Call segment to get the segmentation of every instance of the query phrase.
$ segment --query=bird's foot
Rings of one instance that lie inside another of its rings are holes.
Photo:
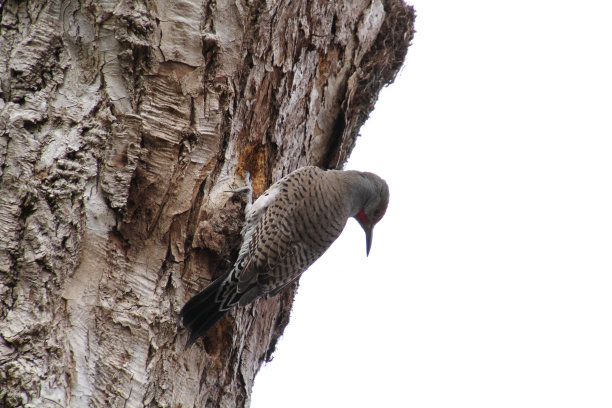
[[[245,176],[246,186],[237,189],[231,190],[227,190],[227,192],[238,194],[246,194],[247,198],[247,208],[251,206],[252,205],[252,201],[253,191],[252,184],[250,178],[250,173],[247,171],[245,171]]]

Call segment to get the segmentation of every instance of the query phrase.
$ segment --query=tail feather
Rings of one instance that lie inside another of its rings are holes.
[[[217,295],[227,275],[223,275],[217,279],[203,290],[188,301],[183,307],[179,315],[179,323],[182,321],[184,327],[190,331],[191,333],[186,345],[186,348],[190,347],[198,338],[202,336],[217,322],[228,312],[229,308],[223,306],[222,299],[218,299]]]

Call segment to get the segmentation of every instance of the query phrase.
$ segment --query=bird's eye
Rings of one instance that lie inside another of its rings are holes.
[[[376,209],[373,214],[376,218],[377,217],[380,215],[380,210]]]

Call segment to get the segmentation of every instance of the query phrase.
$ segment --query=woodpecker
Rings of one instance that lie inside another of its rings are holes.
[[[242,230],[242,245],[232,269],[215,280],[201,292],[190,299],[181,310],[178,320],[191,332],[186,347],[202,336],[235,305],[246,305],[263,295],[273,296],[300,277],[305,270],[327,250],[340,234],[349,218],[354,217],[365,231],[367,256],[371,249],[373,228],[385,213],[389,198],[389,190],[385,181],[373,173],[356,171],[324,170],[310,165],[294,171],[275,183],[252,204],[252,190],[248,173],[246,177],[246,186],[230,192],[247,194],[247,205],[245,209],[245,225]]]

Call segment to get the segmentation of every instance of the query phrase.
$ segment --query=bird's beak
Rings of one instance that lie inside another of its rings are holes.
[[[366,236],[366,256],[368,256],[370,251],[372,242],[373,228],[372,226],[364,225],[363,228],[365,232]]]

